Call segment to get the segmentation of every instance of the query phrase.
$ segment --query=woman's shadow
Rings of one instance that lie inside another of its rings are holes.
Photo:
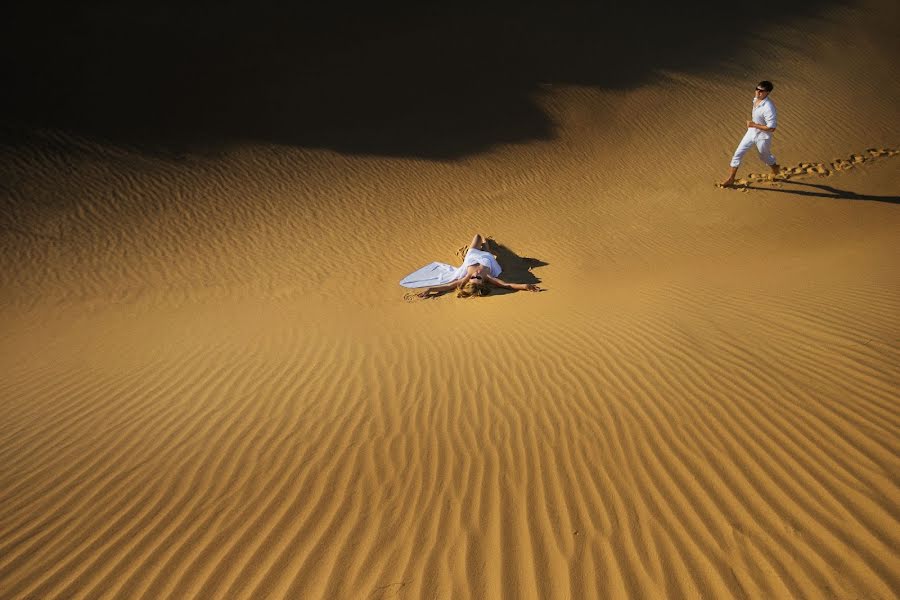
[[[502,269],[500,279],[509,283],[539,284],[541,280],[533,274],[532,269],[550,264],[535,258],[520,256],[507,246],[503,245],[492,238],[487,238],[488,248],[491,253],[495,255]],[[490,295],[500,295],[512,293],[516,291],[499,288],[493,288]]]

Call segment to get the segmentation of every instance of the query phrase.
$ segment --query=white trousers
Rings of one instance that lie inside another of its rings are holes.
[[[730,164],[731,167],[739,167],[743,156],[751,147],[756,146],[761,161],[770,166],[776,164],[776,159],[771,153],[770,149],[771,143],[771,137],[764,138],[758,137],[756,129],[748,129],[747,133],[743,137],[736,150]]]

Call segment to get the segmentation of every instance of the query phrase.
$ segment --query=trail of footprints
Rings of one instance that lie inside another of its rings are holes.
[[[892,148],[870,148],[861,153],[853,154],[848,158],[836,158],[830,163],[819,163],[803,162],[791,167],[782,167],[778,175],[752,173],[745,177],[735,180],[735,188],[746,189],[750,184],[816,176],[821,177],[830,176],[839,171],[846,171],[864,163],[900,154],[900,149]]]

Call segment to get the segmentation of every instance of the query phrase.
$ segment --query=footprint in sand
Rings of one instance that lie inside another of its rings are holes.
[[[884,157],[888,156],[892,156],[900,152],[900,150],[896,149],[882,148],[878,149],[874,148],[868,148],[865,152],[869,154],[871,158]]]
[[[848,158],[836,158],[830,163],[822,163],[802,162],[792,166],[781,167],[780,174],[774,175],[752,173],[743,178],[736,180],[734,185],[729,188],[747,191],[751,184],[772,182],[773,187],[782,187],[776,182],[799,178],[803,179],[811,176],[820,177],[830,176],[839,171],[845,171],[867,162],[893,156],[900,153],[900,149],[888,148],[868,148],[864,152],[851,154]],[[725,188],[721,184],[717,182],[716,187]]]

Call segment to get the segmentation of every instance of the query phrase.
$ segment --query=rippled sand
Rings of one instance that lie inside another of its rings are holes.
[[[893,598],[900,587],[900,489],[900,277],[899,84],[885,15],[897,15],[892,3],[872,2],[778,25],[734,63],[683,71],[661,69],[641,85],[615,88],[548,81],[532,99],[553,126],[551,134],[443,158],[364,154],[254,140],[206,151],[154,152],[72,131],[21,127],[1,146],[3,191],[0,231],[0,598],[650,598]],[[548,291],[406,302],[397,280],[432,260],[451,262],[476,231],[503,245],[511,280],[529,273]],[[737,189],[717,189],[745,121],[753,83],[772,78],[780,123],[773,148],[787,176],[773,182],[749,154]]]

